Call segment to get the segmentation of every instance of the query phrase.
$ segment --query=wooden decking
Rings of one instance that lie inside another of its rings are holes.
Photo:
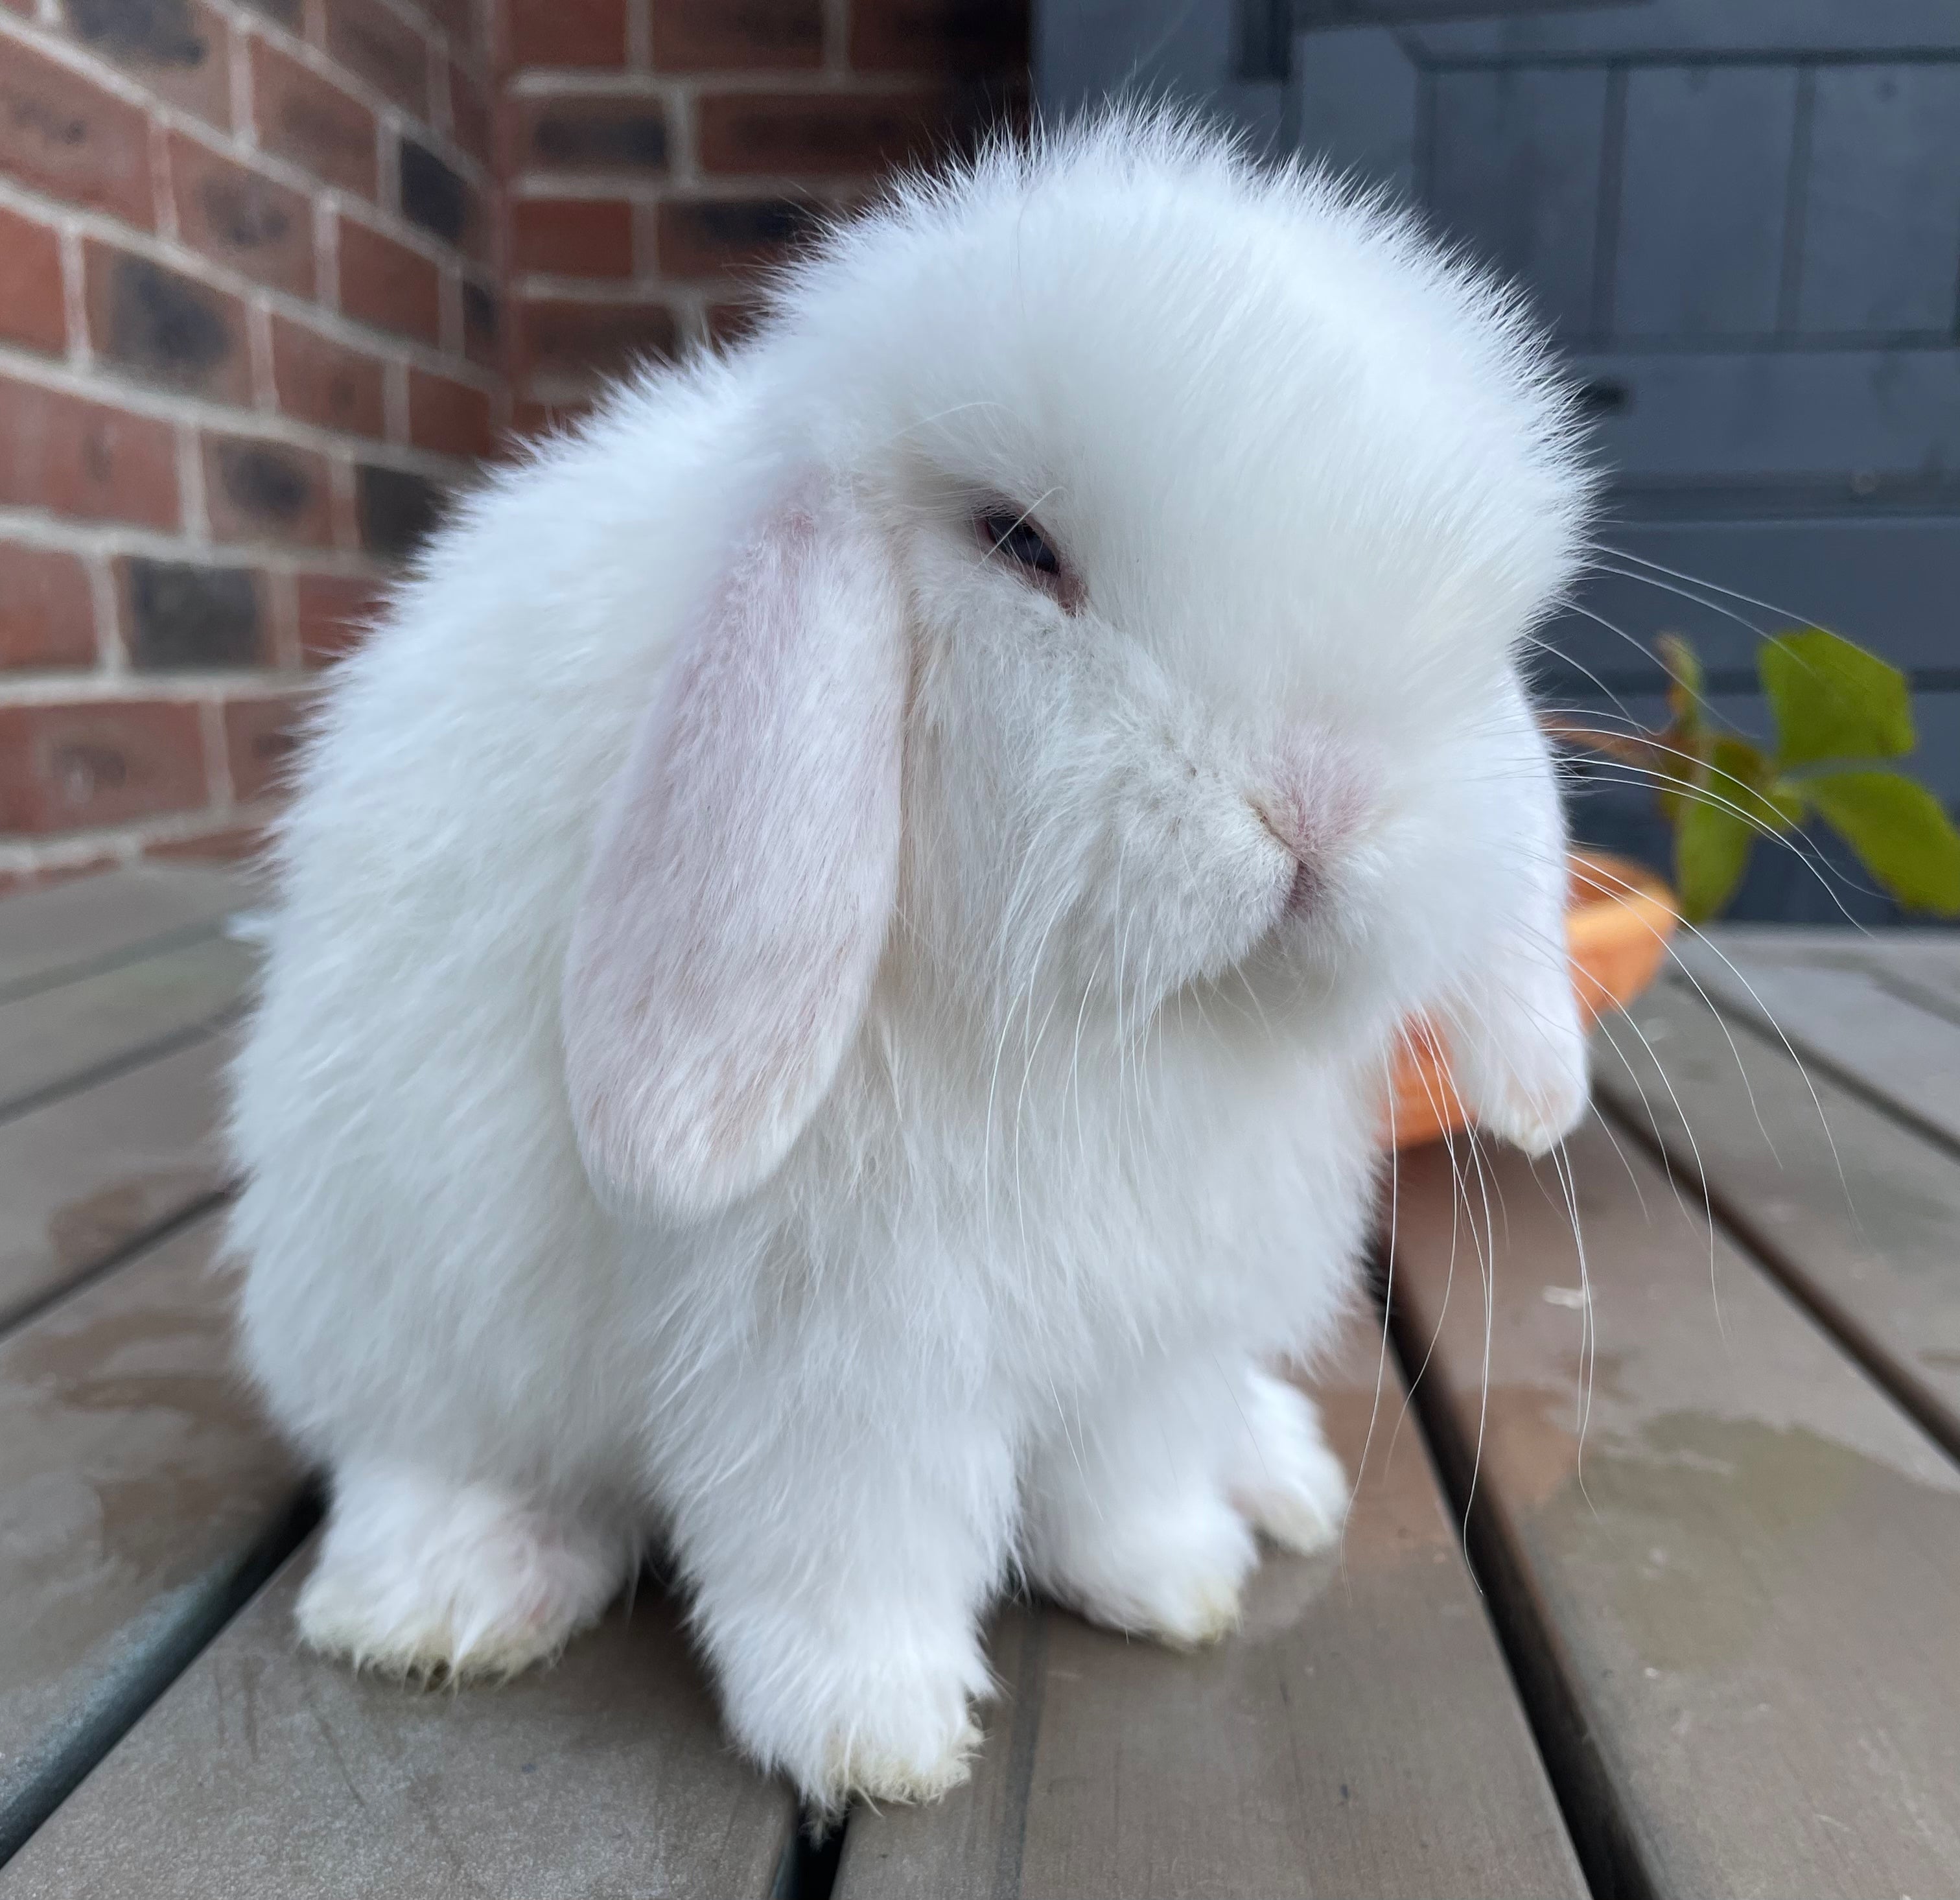
[[[156,869],[81,882],[0,903],[0,1896],[581,1895],[929,1896],[1954,1894],[1960,1869],[1960,937],[1730,932],[1602,1035],[1597,1118],[1570,1145],[1570,1171],[1437,1147],[1403,1159],[1393,1233],[1391,1347],[1363,1329],[1318,1389],[1360,1492],[1338,1555],[1267,1563],[1237,1637],[1194,1657],[1128,1643],[1039,1603],[1004,1610],[992,1641],[1002,1685],[974,1784],[932,1809],[855,1813],[827,1854],[799,1846],[792,1800],[729,1753],[673,1608],[653,1580],[552,1670],[499,1690],[417,1695],[299,1655],[289,1611],[317,1512],[304,1475],[264,1430],[229,1368],[225,1278],[211,1271],[226,1188],[212,1144],[217,1071],[253,958],[226,920],[247,896],[224,873]]]

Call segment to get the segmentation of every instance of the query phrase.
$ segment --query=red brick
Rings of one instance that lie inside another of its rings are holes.
[[[52,229],[9,210],[0,208],[0,339],[56,355],[63,352],[66,339],[65,313],[58,238]]]
[[[196,832],[189,836],[147,840],[142,845],[142,855],[148,858],[180,861],[234,862],[259,856],[272,841],[268,822],[245,823],[227,823],[212,829]]]
[[[385,434],[383,368],[378,361],[276,313],[271,320],[274,382],[279,407],[288,415],[327,428],[378,438]]]
[[[252,45],[252,73],[255,113],[261,143],[266,149],[293,161],[323,180],[374,199],[378,192],[375,119],[366,105],[262,40]]]
[[[584,413],[584,405],[574,403],[550,403],[523,399],[514,405],[511,425],[513,431],[521,437],[536,436],[554,431]]]
[[[19,669],[91,667],[97,659],[91,589],[87,571],[78,557],[65,551],[16,545],[0,546],[0,667]]]
[[[106,212],[146,230],[154,226],[154,215],[146,118],[140,110],[15,40],[8,40],[0,68],[0,174],[71,202]]]
[[[331,473],[327,459],[313,451],[260,438],[207,434],[202,445],[207,509],[212,536],[220,542],[268,541],[328,548],[333,544]]]
[[[583,384],[624,368],[639,357],[672,355],[678,333],[673,312],[664,305],[642,303],[619,304],[542,300],[527,302],[521,307],[520,348],[524,367],[531,375]]]
[[[204,254],[262,282],[307,298],[314,294],[316,272],[313,212],[307,198],[283,184],[210,151],[193,140],[173,134],[169,150],[172,188],[182,240]]]
[[[199,708],[191,704],[122,700],[0,707],[0,832],[40,835],[123,823],[163,813],[198,810],[209,802]]]
[[[326,10],[326,51],[342,65],[389,97],[425,119],[428,113],[428,52],[423,35],[374,0],[333,0]]]
[[[301,574],[297,583],[298,634],[302,653],[308,664],[319,666],[341,657],[359,642],[368,624],[382,606],[382,583],[364,577]]]
[[[668,168],[669,142],[663,103],[657,98],[638,94],[579,94],[548,97],[525,97],[515,102],[515,145],[521,168],[552,173],[628,175],[649,178],[664,176]]]
[[[823,30],[823,0],[651,0],[651,33],[654,66],[660,72],[813,68],[821,63]]]
[[[40,508],[90,519],[119,520],[160,528],[174,528],[180,520],[173,431],[164,422],[10,378],[0,378],[0,504]]]
[[[449,37],[453,43],[464,49],[477,48],[477,28],[473,0],[427,0],[427,10]]]
[[[229,33],[223,18],[202,0],[170,0],[170,4],[129,4],[128,0],[70,0],[64,10],[70,30],[84,46],[129,72],[149,93],[227,130],[231,128]]]
[[[421,254],[379,232],[343,217],[338,225],[339,307],[344,313],[364,323],[434,344],[440,341],[440,276],[435,265]]]
[[[81,861],[0,872],[0,896],[10,896],[68,881],[116,867],[120,861],[113,855],[105,853],[91,856]],[[5,0],[5,4],[25,11],[21,0]]]
[[[1020,72],[1029,59],[1029,23],[1027,5],[1013,0],[851,0],[849,62],[858,69],[976,75],[991,72]]]
[[[947,94],[933,92],[892,94],[721,94],[704,96],[696,103],[698,161],[704,172],[724,175],[851,177],[868,175],[894,165],[923,158],[946,148],[958,118]]]
[[[488,168],[492,160],[491,122],[488,103],[481,84],[458,63],[450,61],[449,74],[451,129],[455,142],[479,164]]]
[[[511,205],[513,262],[517,269],[565,276],[614,278],[631,277],[634,268],[632,207],[622,201],[607,200],[523,199]]]
[[[89,238],[84,241],[85,301],[91,341],[97,354],[145,380],[237,404],[248,404],[252,397],[252,372],[244,305],[231,294],[136,255]]]
[[[492,444],[492,412],[489,395],[480,388],[412,368],[409,377],[410,436],[415,446],[434,452],[462,457],[479,457],[488,454]]]
[[[822,210],[798,199],[668,200],[658,208],[658,255],[662,273],[677,278],[711,276],[780,259],[820,228]]]
[[[626,0],[508,0],[507,24],[508,59],[511,68],[618,68],[624,65],[626,56]]]
[[[224,705],[223,718],[227,758],[234,797],[240,804],[249,804],[285,790],[282,778],[297,749],[301,724],[313,697],[310,692],[301,691],[277,695],[234,699]]]

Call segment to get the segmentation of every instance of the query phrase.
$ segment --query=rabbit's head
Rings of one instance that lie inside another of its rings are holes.
[[[1119,119],[903,190],[787,279],[751,358],[771,449],[743,542],[698,615],[610,797],[567,967],[565,1015],[573,1101],[595,1177],[679,1211],[718,1206],[765,1178],[808,1121],[861,1025],[878,974],[982,1047],[1013,1017],[1109,1048],[1174,1015],[1179,1037],[1230,1042],[1232,1020],[1321,1055],[1382,1051],[1405,1012],[1428,1007],[1447,1023],[1468,1106],[1495,1129],[1536,1147],[1562,1134],[1583,1102],[1583,1055],[1563,950],[1564,835],[1551,764],[1526,704],[1519,649],[1573,572],[1588,493],[1566,403],[1516,310],[1401,221],[1300,172],[1265,174],[1186,127]]]

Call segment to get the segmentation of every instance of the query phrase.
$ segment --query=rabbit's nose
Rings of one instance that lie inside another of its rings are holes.
[[[1295,880],[1295,896],[1302,904],[1311,899],[1329,863],[1360,821],[1363,800],[1355,764],[1337,747],[1314,733],[1289,734],[1274,749],[1260,785],[1249,800],[1266,829],[1294,858],[1300,868]]]

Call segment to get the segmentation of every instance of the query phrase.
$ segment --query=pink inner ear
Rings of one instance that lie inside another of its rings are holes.
[[[891,915],[897,874],[905,651],[900,590],[871,530],[840,492],[810,482],[768,514],[678,651],[603,809],[567,960],[562,1008],[570,1098],[587,1166],[601,1186],[682,1213],[704,1213],[759,1184],[778,1164],[827,1090],[861,1016]]]

